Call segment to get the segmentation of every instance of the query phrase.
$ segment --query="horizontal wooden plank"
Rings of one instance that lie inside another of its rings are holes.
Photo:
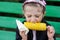
[[[0,40],[15,40],[16,38],[16,33],[15,32],[5,31],[0,30]]]
[[[0,27],[11,28],[16,28],[17,27],[16,23],[16,19],[20,20],[21,22],[25,20],[24,18],[19,18],[7,17],[0,16]]]
[[[47,5],[46,8],[46,15],[45,16],[53,17],[57,17],[60,18],[60,6],[55,6]]]
[[[23,13],[22,10],[22,3],[18,3],[10,2],[0,2],[0,12],[12,13],[18,14],[22,14]]]
[[[56,40],[60,40],[60,38],[56,38]]]

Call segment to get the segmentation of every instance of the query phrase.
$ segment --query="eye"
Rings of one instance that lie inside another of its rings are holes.
[[[30,15],[26,16],[30,18],[32,16]]]
[[[34,16],[37,18],[39,18],[39,16],[37,15]]]

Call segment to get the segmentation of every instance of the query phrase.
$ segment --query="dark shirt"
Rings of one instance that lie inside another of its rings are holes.
[[[36,40],[48,40],[47,31],[48,30],[44,31],[36,31]],[[32,30],[29,30],[28,35],[28,40],[33,40],[33,35]],[[17,27],[16,32],[16,40],[21,40],[23,38],[19,35],[19,31]],[[42,20],[42,23],[46,23],[47,26],[51,26],[44,20]],[[55,38],[55,34],[54,36],[54,40],[57,40]],[[24,22],[23,21],[23,23],[24,23]]]

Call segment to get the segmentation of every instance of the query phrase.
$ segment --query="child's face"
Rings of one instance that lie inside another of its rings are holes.
[[[33,23],[40,22],[42,20],[43,16],[43,10],[42,12],[43,8],[41,6],[40,8],[40,4],[38,7],[28,6],[26,5],[25,7],[24,14],[27,22],[32,22]]]

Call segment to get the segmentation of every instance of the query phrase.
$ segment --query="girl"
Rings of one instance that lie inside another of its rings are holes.
[[[45,31],[41,31],[29,30],[28,34],[26,35],[25,36],[25,31],[19,31],[17,27],[16,36],[16,40],[55,40],[55,34],[54,36],[55,33],[54,28],[47,23],[44,19],[45,11],[45,6],[46,4],[44,0],[27,0],[24,2],[23,9],[24,15],[26,19],[25,21],[28,22],[36,23],[41,22],[46,23],[47,27],[47,30]],[[23,23],[24,23],[24,22],[23,21]]]

